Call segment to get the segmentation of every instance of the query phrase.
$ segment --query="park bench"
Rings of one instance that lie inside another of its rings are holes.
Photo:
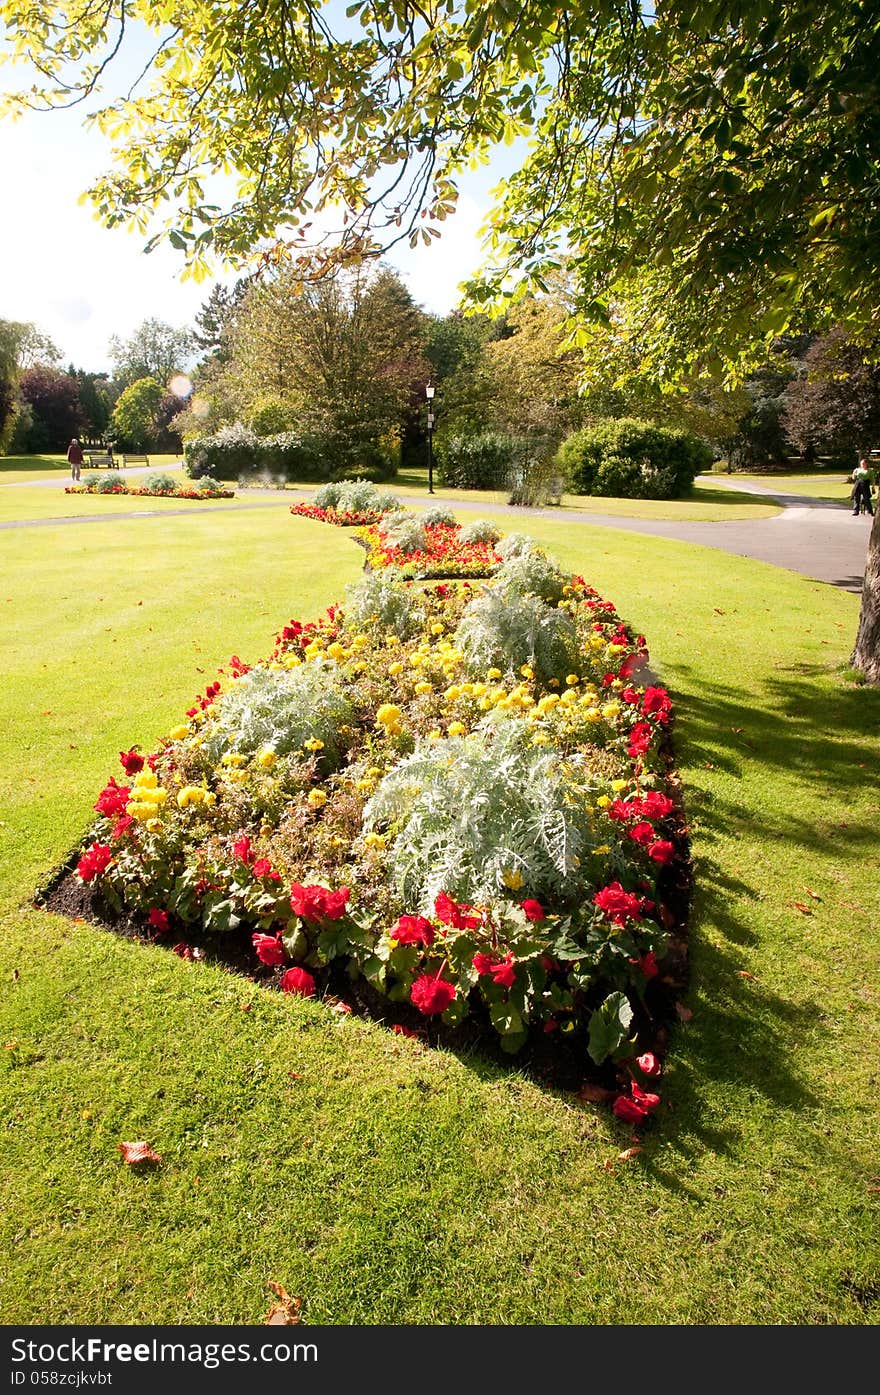
[[[144,454],[138,454],[126,453],[122,455],[122,463],[123,467],[133,463],[143,464],[149,468],[149,457]]]
[[[111,455],[104,453],[95,453],[87,452],[86,456],[89,468],[96,468],[104,466],[112,468],[115,466],[115,461]]]

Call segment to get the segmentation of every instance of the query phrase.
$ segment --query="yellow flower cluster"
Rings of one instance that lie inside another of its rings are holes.
[[[135,776],[131,790],[131,797],[126,806],[127,814],[146,824],[158,819],[159,812],[168,798],[168,791],[159,785],[156,775],[149,767],[145,767]]]
[[[216,803],[216,795],[203,787],[190,785],[184,787],[178,792],[177,799],[178,806],[182,809],[192,806],[205,806],[210,807]]]
[[[401,720],[403,715],[402,710],[396,704],[382,704],[376,712],[376,725],[383,728],[384,734],[389,737],[402,734],[403,729]]]

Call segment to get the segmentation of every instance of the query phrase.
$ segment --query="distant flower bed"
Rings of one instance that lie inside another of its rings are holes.
[[[422,524],[415,515],[395,515],[390,518],[402,520],[396,530],[388,525],[388,520],[359,530],[358,540],[367,550],[367,565],[373,569],[393,568],[400,577],[416,579],[466,577],[483,578],[491,576],[501,560],[492,543],[484,541],[467,541],[462,535],[463,531],[456,523]]]
[[[677,923],[668,903],[685,857],[684,829],[666,779],[669,694],[648,678],[646,644],[581,577],[564,575],[544,553],[518,538],[489,585],[462,581],[421,587],[402,581],[394,568],[364,574],[342,606],[309,623],[293,620],[280,631],[270,656],[251,666],[235,656],[152,753],[121,752],[121,777],[111,776],[95,804],[98,817],[77,860],[75,879],[105,918],[126,920],[191,960],[205,941],[232,946],[259,979],[293,995],[327,994],[335,967],[384,1002],[406,1036],[439,1021],[451,1029],[469,1019],[512,1053],[534,1040],[558,1039],[617,1083],[599,1093],[627,1123],[642,1123],[660,1101],[647,1086],[661,1072],[655,1047],[654,982],[671,972],[670,929]]]
[[[65,486],[65,494],[106,494],[188,499],[193,500],[216,499],[226,499],[235,497],[235,491],[227,488],[205,489],[176,487],[172,488],[152,489],[113,482],[107,487],[85,484]]]
[[[340,527],[349,527],[369,525],[378,521],[382,516],[382,512],[377,510],[350,511],[341,511],[335,508],[322,508],[318,506],[303,503],[291,506],[290,510],[292,514],[310,518]]]

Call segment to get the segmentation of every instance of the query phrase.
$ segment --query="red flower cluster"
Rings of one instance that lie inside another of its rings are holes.
[[[415,980],[411,988],[410,997],[414,1005],[426,1016],[443,1014],[457,994],[455,986],[439,977],[423,974]]]
[[[232,850],[236,858],[246,865],[250,865],[254,860],[255,855],[251,845],[250,836],[244,835],[234,842]]]
[[[84,883],[90,882],[105,871],[112,860],[112,852],[109,846],[95,842],[81,857],[76,868],[76,873]]]
[[[316,996],[316,985],[314,977],[306,970],[294,965],[281,976],[280,985],[283,992],[306,997]]]
[[[526,899],[520,903],[521,907],[529,921],[534,922],[538,922],[546,918],[546,912],[541,903],[533,899]]]
[[[221,685],[219,681],[216,681],[206,687],[204,696],[197,695],[196,702],[194,706],[187,710],[187,716],[192,717],[198,709],[205,710],[212,705],[215,699],[219,694],[221,690]]]
[[[484,953],[479,952],[473,956],[472,963],[479,976],[491,976],[494,983],[507,988],[511,987],[515,981],[515,959],[513,953],[509,951],[503,959]]]
[[[133,748],[126,752],[120,752],[120,761],[127,775],[130,776],[137,774],[143,769],[146,760],[137,752],[136,748]]]
[[[123,815],[130,797],[130,786],[119,786],[114,778],[110,777],[109,782],[99,796],[94,806],[97,811],[106,817],[115,817]]]
[[[158,490],[120,484],[116,484],[109,489],[102,489],[97,486],[77,485],[65,487],[65,494],[112,494],[148,497],[165,497],[198,500],[224,498],[234,498],[234,491],[225,489],[209,491],[183,487]]]
[[[337,921],[345,914],[346,905],[350,896],[350,888],[344,886],[334,891],[319,885],[307,885],[292,883],[290,903],[295,914],[306,920],[318,921],[322,920]]]
[[[667,796],[658,791],[648,791],[641,795],[637,795],[627,800],[615,799],[607,811],[609,818],[621,822],[638,819],[660,820],[668,816],[674,809],[673,801]]]
[[[280,936],[272,936],[260,933],[254,933],[251,938],[257,957],[262,964],[272,967],[279,966],[284,962],[286,955]]]
[[[615,1099],[612,1110],[616,1117],[634,1124],[640,1124],[660,1104],[660,1096],[645,1091],[633,1080],[630,1084],[630,1097],[622,1094]]]
[[[638,921],[647,913],[653,909],[653,902],[637,895],[626,891],[618,880],[596,892],[593,901],[613,923],[622,926],[629,920]]]
[[[435,937],[435,931],[430,921],[423,917],[410,915],[401,915],[396,924],[389,932],[389,938],[396,940],[400,945],[421,944],[427,947],[433,944]]]
[[[279,883],[282,879],[279,873],[273,870],[269,858],[256,858],[252,865],[252,871],[255,878],[259,879],[268,878]]]
[[[653,734],[653,730],[649,723],[643,721],[635,723],[631,731],[628,752],[633,759],[643,756],[650,746]]]
[[[154,908],[149,911],[148,923],[159,935],[167,933],[171,928],[169,915],[165,910],[158,908]]]
[[[650,686],[645,689],[642,701],[642,711],[645,716],[651,716],[662,725],[667,725],[672,708],[672,703],[666,688]]]
[[[337,526],[368,526],[376,523],[384,516],[380,510],[353,511],[339,511],[333,508],[322,508],[318,506],[302,503],[290,507],[291,514],[307,517]]]
[[[422,550],[405,553],[378,529],[370,528],[367,534],[367,544],[371,554],[371,562],[375,551],[380,566],[386,567],[405,568],[420,576],[440,574],[482,576],[489,576],[502,560],[489,543],[461,543],[459,526],[435,525],[425,527],[426,545]]]
[[[457,903],[444,892],[439,892],[435,900],[435,916],[443,923],[457,929],[469,929],[479,927],[482,923],[482,916],[474,907],[461,903]]]

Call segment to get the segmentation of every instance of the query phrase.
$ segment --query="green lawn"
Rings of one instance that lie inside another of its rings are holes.
[[[0,485],[22,483],[55,477],[61,474],[70,475],[70,467],[64,454],[50,455],[12,456],[0,456]],[[149,454],[150,468],[165,469],[180,458],[172,454]],[[83,474],[88,473],[88,464],[83,466]]]
[[[677,699],[677,742],[696,867],[689,1021],[672,1032],[659,1109],[637,1158],[618,1161],[632,1134],[605,1110],[541,1088],[521,1075],[412,1043],[310,1001],[282,999],[233,976],[27,907],[32,887],[79,837],[119,750],[136,741],[148,750],[230,655],[261,656],[287,618],[313,615],[355,578],[362,556],[347,535],[275,509],[217,512],[7,532],[0,557],[4,720],[0,729],[0,1038],[3,1072],[1,1159],[8,1192],[0,1223],[0,1322],[255,1323],[266,1313],[270,1278],[303,1298],[307,1321],[326,1323],[657,1324],[864,1324],[878,1321],[880,1144],[876,1103],[880,943],[878,741],[880,695],[842,678],[856,626],[856,597],[758,563],[674,542],[532,518],[527,529],[607,594],[650,642],[655,665]],[[163,1155],[162,1167],[143,1174],[122,1165],[116,1143],[143,1137]]]

